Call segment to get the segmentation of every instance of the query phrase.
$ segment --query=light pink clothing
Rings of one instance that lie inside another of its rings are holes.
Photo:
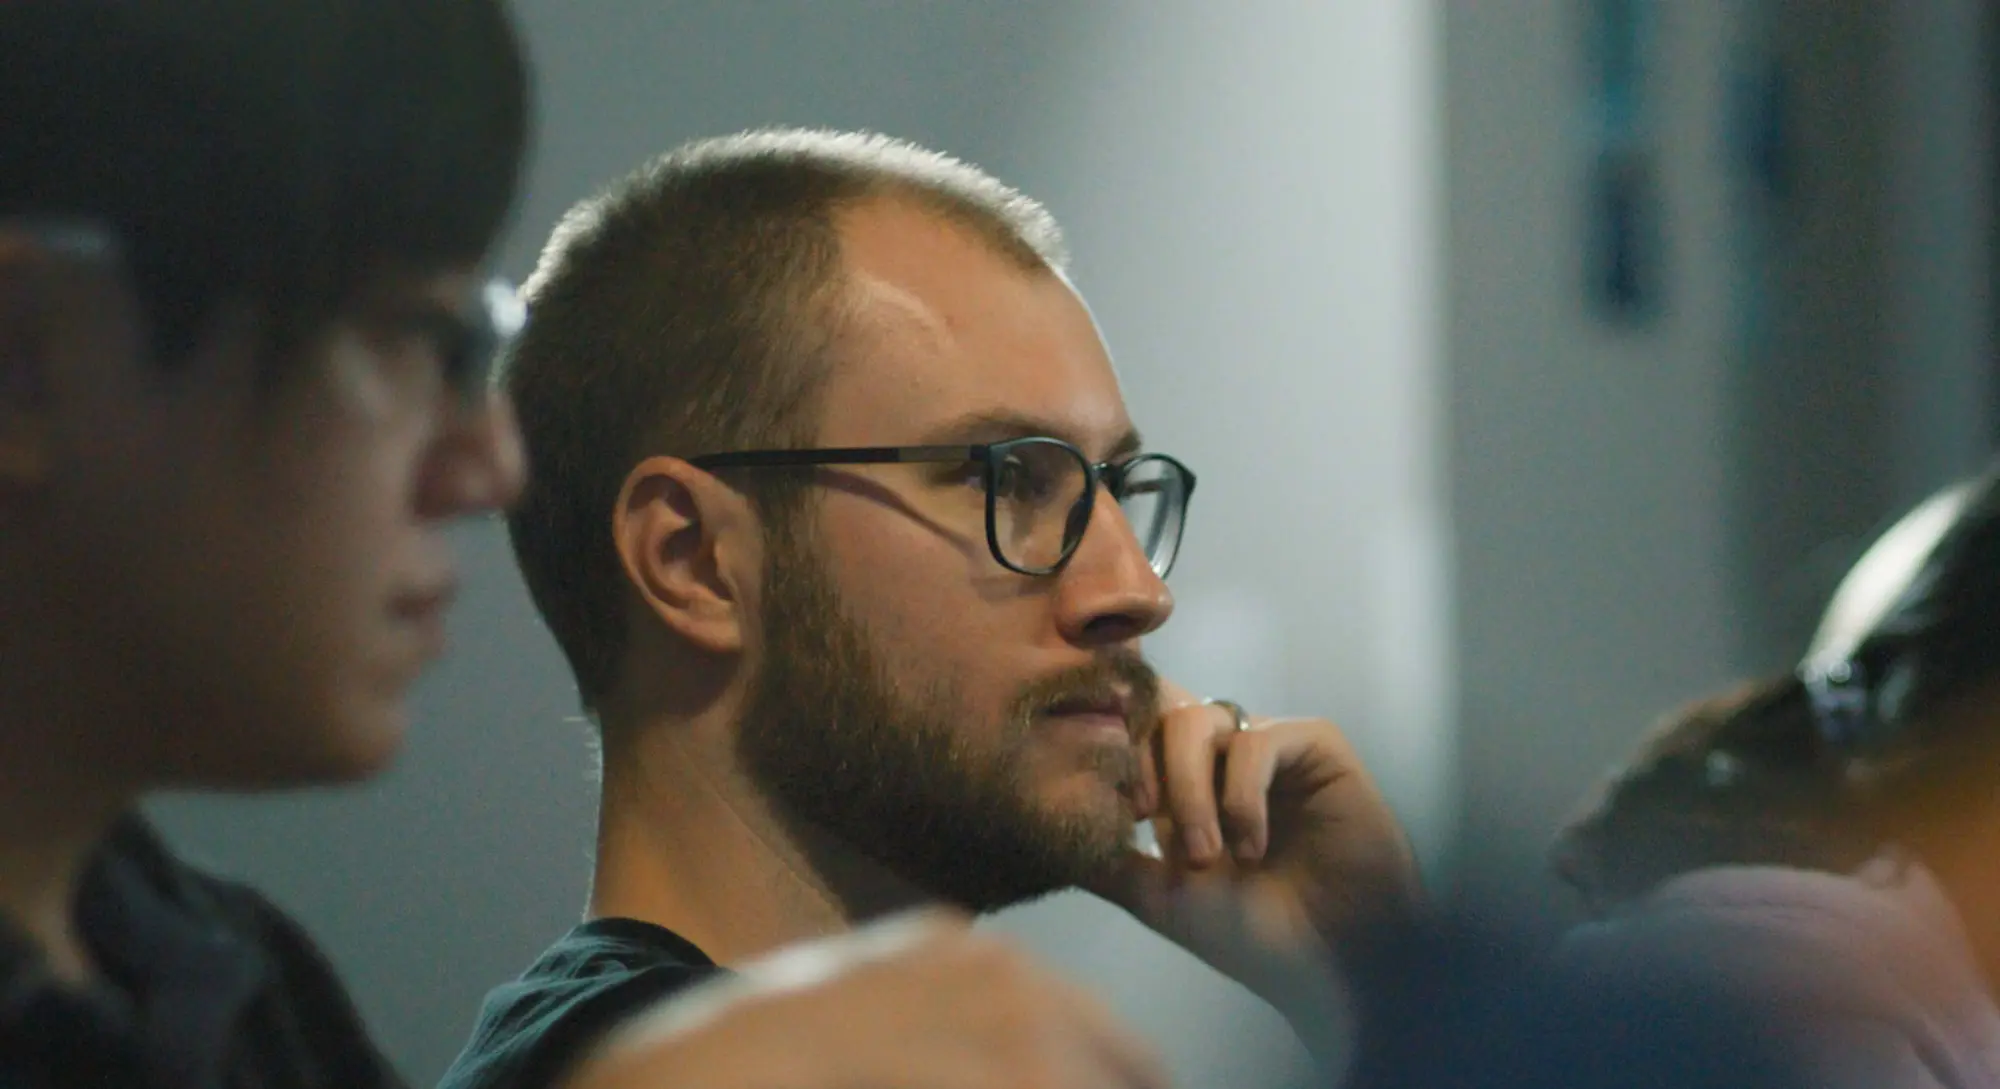
[[[1851,875],[1775,867],[1719,867],[1683,874],[1612,919],[1581,927],[1566,943],[1563,958],[1573,966],[1619,970],[1694,970],[1717,978],[1727,987],[1769,1008],[1796,1030],[1804,1061],[1829,1086],[1857,1089],[2000,1089],[2000,1010],[1979,970],[1958,913],[1928,871],[1903,857],[1884,854]]]

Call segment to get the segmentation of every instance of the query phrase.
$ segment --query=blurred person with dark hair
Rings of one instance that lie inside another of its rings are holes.
[[[519,317],[511,292],[475,274],[512,201],[527,134],[528,82],[521,52],[500,0],[11,0],[0,4],[0,830],[0,1083],[9,1086],[377,1086],[397,1083],[325,961],[293,923],[255,892],[182,864],[135,812],[143,797],[165,790],[261,791],[363,780],[384,768],[404,738],[408,686],[439,653],[454,581],[445,524],[511,503],[523,478],[519,431],[487,377],[495,346]],[[842,943],[810,947],[688,1007],[656,1010],[578,1064],[577,1085],[984,1087],[1024,1072],[1065,1089],[1158,1085],[1150,1060],[1075,991],[957,921],[900,922]]]
[[[374,1085],[394,1082],[328,968],[296,926],[252,892],[193,871],[175,858],[134,811],[146,794],[175,789],[254,791],[364,779],[392,759],[405,729],[404,690],[439,651],[453,577],[442,528],[455,517],[494,510],[516,495],[522,466],[514,423],[485,389],[486,341],[499,332],[505,293],[485,293],[474,271],[510,207],[527,131],[527,79],[514,34],[498,3],[14,0],[0,6],[0,812],[0,1081],[10,1085]]]
[[[1203,703],[1155,676],[1138,647],[1172,612],[1167,583],[1195,480],[1185,465],[1144,448],[1092,315],[1068,278],[1060,230],[1042,206],[961,160],[870,134],[772,130],[696,142],[665,155],[571,212],[554,233],[528,289],[531,319],[504,372],[528,442],[531,482],[508,527],[531,594],[570,663],[603,743],[603,791],[590,915],[514,982],[496,989],[446,1085],[487,1089],[545,1086],[633,1008],[762,952],[929,900],[983,913],[1072,886],[1098,890],[1278,1003],[1316,1035],[1326,954],[1358,930],[1409,911],[1417,897],[1415,866],[1401,829],[1340,731],[1321,719],[1260,720],[1229,703]],[[1224,949],[1184,926],[1189,889],[1214,896],[1239,940]],[[1135,822],[1154,819],[1165,859],[1135,849]]]
[[[1991,473],[1938,494],[1882,537],[1846,578],[1800,670],[1691,707],[1658,729],[1557,841],[1556,866],[1600,920],[1579,930],[1565,952],[1571,965],[1621,971],[1691,970],[1780,1016],[1831,1085],[1878,1086],[2000,1086],[2000,1015],[1991,993],[2000,973],[2000,474]]]

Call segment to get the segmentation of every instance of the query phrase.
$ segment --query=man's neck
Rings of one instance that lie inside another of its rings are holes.
[[[0,915],[36,945],[53,973],[59,978],[81,984],[96,973],[76,920],[77,893],[82,876],[112,825],[136,800],[131,793],[94,780],[89,770],[51,753],[45,735],[0,721],[0,792]]]
[[[798,941],[845,932],[860,923],[920,902],[918,892],[836,839],[793,828],[725,753],[708,752],[689,732],[667,727],[653,730],[651,737],[608,751],[590,915],[636,918],[672,929],[721,964],[736,963]]]

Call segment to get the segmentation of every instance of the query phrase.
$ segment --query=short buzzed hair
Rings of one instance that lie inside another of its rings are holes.
[[[1027,270],[1062,271],[1066,262],[1060,229],[1044,207],[964,161],[881,135],[782,129],[696,141],[665,154],[569,212],[555,230],[527,287],[530,317],[501,379],[517,408],[528,452],[529,485],[507,520],[513,547],[534,601],[570,663],[585,709],[592,712],[615,683],[627,636],[627,586],[611,535],[612,508],[630,468],[647,457],[804,445],[818,432],[818,392],[836,341],[842,265],[836,213],[871,200],[901,200],[963,228]],[[784,473],[745,485],[767,518],[797,504],[803,488]]]

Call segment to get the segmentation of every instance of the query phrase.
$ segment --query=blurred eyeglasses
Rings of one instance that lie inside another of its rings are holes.
[[[431,331],[439,350],[446,383],[469,403],[482,403],[491,388],[498,363],[526,323],[526,309],[515,288],[502,278],[492,278],[481,284],[456,315],[438,315],[439,326]]]
[[[439,349],[444,375],[449,386],[469,404],[485,401],[498,361],[526,323],[526,308],[512,284],[499,277],[483,282],[454,314],[436,316],[431,334]],[[111,268],[122,276],[123,250],[115,233],[105,226],[86,220],[60,218],[0,218],[0,231],[24,234],[49,251],[75,261]]]
[[[1027,437],[992,444],[764,450],[717,453],[689,459],[691,464],[707,470],[786,468],[843,465],[962,462],[982,468],[987,542],[994,558],[1005,568],[1030,577],[1059,572],[1073,556],[1090,524],[1098,492],[1107,491],[1121,508],[1154,572],[1164,579],[1171,570],[1179,548],[1196,475],[1185,464],[1165,454],[1144,454],[1114,462],[1094,463],[1076,446],[1053,437]]]

